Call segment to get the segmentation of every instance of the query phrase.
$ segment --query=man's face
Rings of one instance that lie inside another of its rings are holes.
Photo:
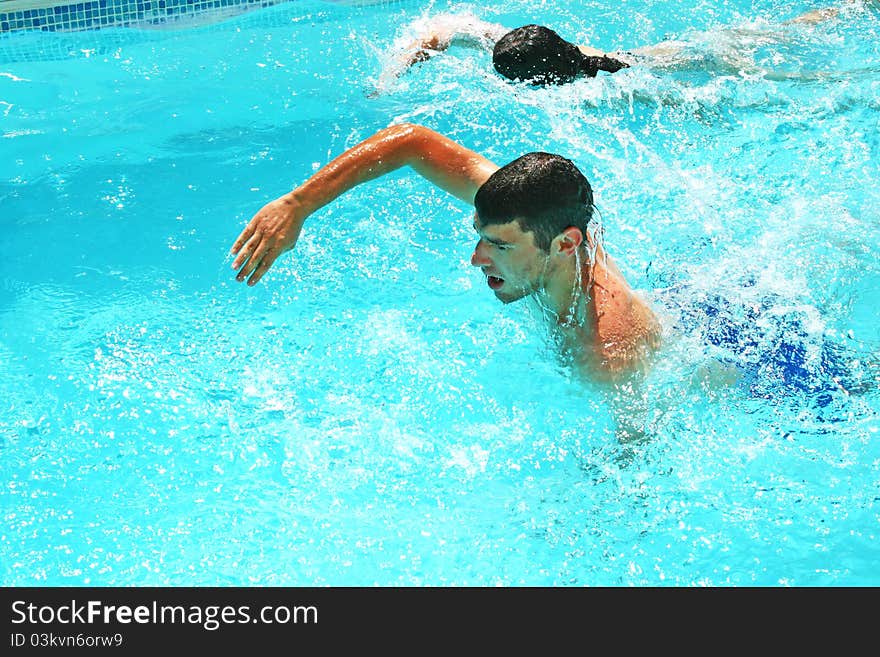
[[[505,303],[510,303],[534,293],[543,287],[548,260],[548,254],[542,251],[536,246],[533,232],[523,232],[516,219],[504,224],[481,225],[478,215],[474,214],[474,228],[480,237],[471,259],[471,264],[480,268],[487,277],[488,285],[498,299]]]

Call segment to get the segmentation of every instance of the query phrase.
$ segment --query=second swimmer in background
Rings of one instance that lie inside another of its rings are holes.
[[[588,45],[578,45],[565,39],[552,29],[543,25],[531,24],[511,29],[502,25],[484,21],[471,14],[440,14],[423,27],[418,36],[406,45],[380,77],[379,88],[385,88],[390,80],[398,77],[415,64],[426,61],[455,45],[491,50],[494,69],[505,78],[541,86],[565,84],[582,77],[596,77],[600,71],[614,74],[639,62],[655,68],[685,68],[691,66],[690,58],[683,55],[686,42],[672,40],[624,51],[607,52]],[[760,70],[745,54],[749,47],[779,39],[780,34],[774,30],[736,29],[730,28],[728,32],[741,38],[743,48],[735,47],[717,59],[714,67],[731,72],[759,72],[769,77],[782,79],[803,76]],[[782,27],[793,25],[813,25],[837,17],[844,6],[859,4],[853,0],[849,0],[839,7],[829,7],[808,12],[782,23]]]

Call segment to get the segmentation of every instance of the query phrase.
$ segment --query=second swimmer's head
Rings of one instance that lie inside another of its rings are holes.
[[[598,71],[603,69],[601,61],[611,59],[584,55],[576,45],[564,39],[552,29],[540,25],[530,24],[512,30],[499,39],[493,48],[493,64],[497,72],[508,79],[542,85],[567,83],[582,75],[595,77]],[[621,61],[618,68],[627,66]]]

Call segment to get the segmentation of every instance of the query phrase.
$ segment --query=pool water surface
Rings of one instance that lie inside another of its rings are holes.
[[[509,1],[491,6],[444,2],[340,3],[305,0],[223,17],[72,32],[0,34],[0,227],[0,581],[5,586],[534,586],[872,586],[880,584],[880,448],[878,444],[878,313],[880,221],[880,11],[870,2],[847,6],[839,18],[816,25],[783,26],[780,21],[822,5],[766,1],[591,3]],[[571,158],[591,181],[607,248],[631,284],[649,298],[665,324],[662,355],[636,397],[580,381],[558,355],[537,308],[527,302],[502,306],[469,260],[476,241],[471,209],[407,170],[359,186],[310,217],[298,244],[253,288],[236,283],[228,249],[260,206],[299,184],[339,153],[394,122],[425,124],[502,165],[527,151],[546,150]],[[689,65],[667,70],[644,65],[550,89],[510,83],[493,72],[488,51],[458,46],[387,81],[394,53],[431,15],[467,12],[504,25],[544,22],[572,41],[621,50],[673,39],[684,43]],[[611,406],[643,423],[644,439],[622,442]],[[731,54],[749,58],[750,70],[730,68]]]

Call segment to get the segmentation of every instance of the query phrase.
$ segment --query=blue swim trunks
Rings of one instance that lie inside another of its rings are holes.
[[[835,393],[847,393],[862,390],[866,384],[866,372],[858,351],[844,340],[826,333],[816,319],[818,312],[813,307],[793,305],[776,294],[765,294],[756,302],[734,301],[721,294],[701,291],[689,286],[676,286],[655,292],[656,298],[673,313],[677,320],[673,329],[699,338],[723,364],[736,366],[751,395],[770,398],[786,392],[798,391],[810,394],[819,406],[828,405]]]

